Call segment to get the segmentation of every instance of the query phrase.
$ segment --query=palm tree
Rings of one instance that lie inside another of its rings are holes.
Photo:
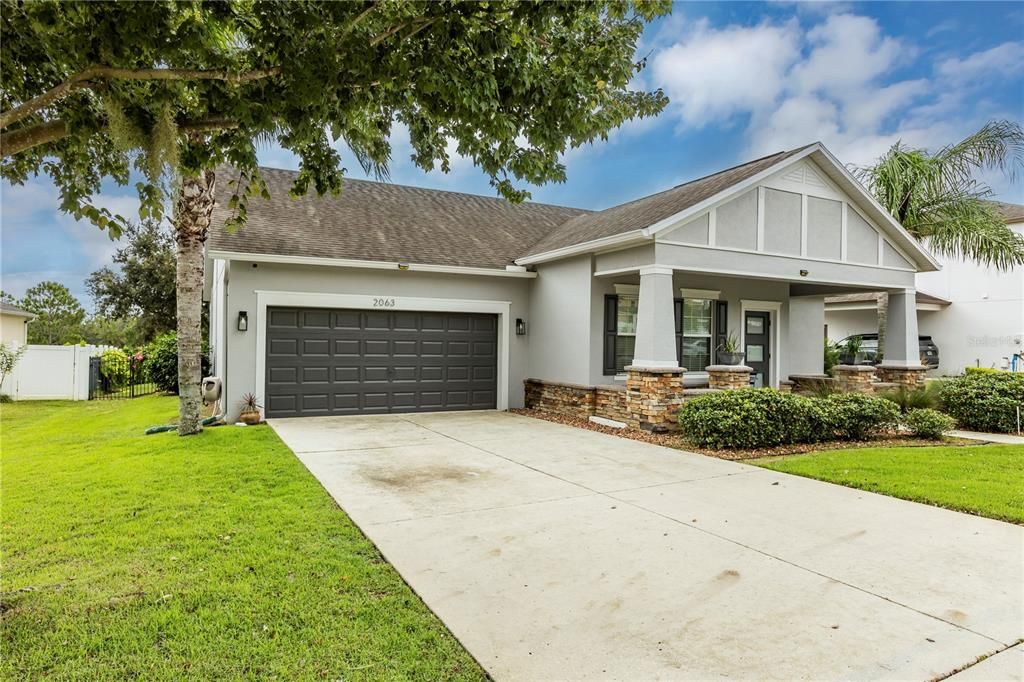
[[[1006,270],[1024,264],[1024,237],[1009,228],[993,203],[986,200],[993,194],[991,188],[974,175],[980,170],[998,170],[1015,179],[1019,170],[1024,169],[1024,133],[1019,123],[1004,120],[990,122],[963,140],[932,153],[906,146],[899,141],[873,166],[856,170],[858,177],[874,194],[881,204],[915,237],[937,254],[960,258]],[[879,340],[879,355],[883,355],[887,319],[888,297],[884,292],[878,300]]]

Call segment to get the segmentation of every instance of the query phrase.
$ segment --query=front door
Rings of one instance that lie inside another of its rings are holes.
[[[770,364],[770,313],[765,311],[746,311],[744,322],[745,329],[744,342],[745,364],[753,369],[751,376],[751,382],[754,387],[770,386],[769,370]]]

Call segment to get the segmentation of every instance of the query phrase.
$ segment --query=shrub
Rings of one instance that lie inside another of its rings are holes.
[[[914,409],[937,408],[941,403],[939,394],[940,388],[938,383],[933,381],[912,389],[902,385],[882,392],[881,397],[897,404],[901,412],[905,414]]]
[[[174,393],[178,393],[178,368],[177,341],[175,332],[168,332],[156,338],[143,352],[143,365],[146,376],[161,390]],[[205,377],[209,372],[209,363],[205,347],[201,360],[202,373]]]
[[[715,448],[759,448],[817,439],[815,429],[820,423],[813,401],[805,397],[782,393],[772,388],[746,388],[707,394],[682,404],[678,418],[681,432],[695,444]]]
[[[936,440],[940,439],[943,434],[955,428],[956,424],[954,419],[936,410],[927,408],[911,409],[906,415],[905,422],[907,426],[915,436]]]
[[[100,373],[103,380],[104,390],[110,391],[123,387],[128,383],[130,375],[129,367],[129,357],[124,351],[115,348],[106,350],[101,354]]]
[[[1017,409],[1024,413],[1024,373],[1014,373],[1000,370],[990,371],[979,371],[975,369],[962,376],[944,382],[941,391],[941,399],[944,411],[953,417],[962,426],[969,429],[988,432],[1015,432],[1017,428]]]
[[[836,438],[853,440],[863,440],[875,433],[892,429],[898,424],[899,409],[895,403],[885,399],[856,393],[834,394],[825,399],[822,408],[825,412],[824,419],[827,427]]]

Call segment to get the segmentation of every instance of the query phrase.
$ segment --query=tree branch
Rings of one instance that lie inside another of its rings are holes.
[[[0,128],[5,128],[18,121],[63,98],[75,90],[88,86],[88,81],[99,78],[118,80],[217,80],[235,84],[239,84],[275,76],[281,73],[280,66],[237,73],[224,70],[212,71],[197,69],[151,68],[127,68],[95,65],[87,68],[46,92],[5,112],[0,115]]]
[[[0,158],[5,158],[37,146],[59,140],[66,136],[69,132],[65,121],[59,119],[53,121],[37,124],[6,133],[0,134]],[[223,117],[210,117],[202,119],[178,123],[178,131],[200,133],[234,129],[239,127],[239,122]]]

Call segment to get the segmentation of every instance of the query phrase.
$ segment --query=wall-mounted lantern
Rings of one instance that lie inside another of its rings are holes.
[[[515,322],[515,332],[517,336],[523,336],[527,334],[526,322],[521,318],[517,318]]]
[[[238,315],[237,324],[237,330],[241,332],[247,331],[248,326],[247,311],[239,311]]]

